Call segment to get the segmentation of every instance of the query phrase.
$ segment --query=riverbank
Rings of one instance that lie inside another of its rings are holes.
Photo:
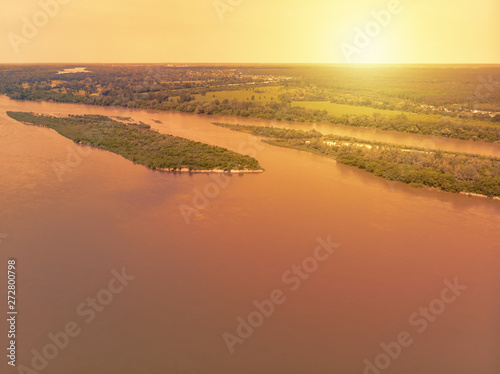
[[[226,174],[230,175],[235,174],[239,175],[248,174],[259,174],[264,172],[264,169],[256,170],[224,170],[220,169],[204,170],[191,170],[187,168],[176,169],[170,168],[164,169],[155,169],[155,171],[170,173],[179,174],[189,173],[190,174]]]
[[[498,201],[500,201],[500,197],[490,197],[486,195],[474,193],[467,192],[465,191],[461,191],[460,194],[463,195],[470,197],[473,197],[486,198]]]
[[[500,159],[459,153],[432,151],[422,148],[401,146],[376,142],[361,141],[360,139],[330,135],[325,136],[314,130],[308,131],[263,127],[213,123],[214,125],[267,138],[263,142],[277,146],[301,150],[332,158],[345,165],[354,166],[391,181],[399,181],[415,187],[429,187],[455,193],[463,192],[468,194],[483,195],[491,198],[500,196]]]

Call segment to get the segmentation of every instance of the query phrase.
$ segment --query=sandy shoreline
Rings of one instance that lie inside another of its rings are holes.
[[[463,191],[458,194],[464,195],[470,197],[475,197],[486,198],[494,200],[496,200],[500,201],[500,197],[488,197],[490,196],[475,193],[467,192]]]
[[[214,173],[219,174],[259,174],[264,172],[264,170],[232,170],[230,171],[218,169],[206,170],[191,170],[187,168],[175,169],[170,169],[154,169],[154,171],[157,171],[169,173],[176,173],[181,174],[185,173],[194,174],[210,174]]]

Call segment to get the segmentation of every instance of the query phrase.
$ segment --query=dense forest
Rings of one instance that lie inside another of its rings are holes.
[[[226,65],[88,65],[87,70],[61,74],[62,70],[76,66],[39,65],[21,66],[0,66],[0,92],[18,100],[40,100],[163,110],[171,110],[211,115],[230,115],[286,121],[315,122],[367,127],[419,134],[492,142],[500,142],[500,66],[429,66],[347,67],[324,65],[238,65],[234,66]]]
[[[311,152],[333,158],[344,164],[354,166],[389,180],[402,182],[417,187],[431,187],[450,192],[466,192],[479,194],[491,197],[500,197],[500,160],[494,158],[455,153],[436,151],[361,140],[354,138],[331,135],[323,136],[314,130],[308,131],[283,129],[271,127],[248,126],[214,123],[215,125],[225,127],[237,131],[241,131],[268,138],[265,142],[273,145],[297,149]]]
[[[47,127],[54,130],[77,143],[97,147],[118,154],[129,160],[152,169],[173,170],[189,169],[190,171],[205,170],[223,170],[227,171],[248,170],[261,170],[258,161],[249,156],[239,154],[226,149],[170,135],[161,134],[150,129],[149,125],[143,124],[128,124],[116,121],[105,116],[95,115],[71,116],[62,118],[22,112],[6,112],[10,117],[23,123]]]

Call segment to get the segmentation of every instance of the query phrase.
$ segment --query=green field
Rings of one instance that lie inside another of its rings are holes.
[[[378,109],[364,106],[354,106],[327,102],[313,101],[293,101],[292,105],[314,110],[326,110],[330,114],[339,117],[346,115],[351,115],[362,116],[360,115],[372,116],[376,114],[390,118],[394,118],[402,114],[403,114],[408,118],[421,121],[437,121],[443,117],[431,114],[414,113],[402,111]]]
[[[346,115],[362,115],[371,116],[378,114],[389,118],[393,118],[404,113],[407,117],[424,121],[435,121],[440,119],[441,117],[437,115],[433,115],[419,114],[402,111],[387,110],[374,108],[365,106],[357,106],[333,103],[324,101],[293,101],[291,105],[313,110],[325,110],[330,114],[340,117]],[[231,100],[236,99],[240,101],[251,101],[254,95],[254,100],[266,104],[279,101],[279,95],[287,93],[292,94],[295,90],[277,86],[267,87],[251,88],[229,91],[221,91],[209,92],[204,95],[198,94],[194,96],[197,102],[209,102],[215,100],[223,101],[224,99]]]
[[[219,100],[219,101],[236,99],[240,101],[251,101],[253,95],[255,101],[261,102],[266,104],[278,101],[279,99],[279,95],[287,92],[287,90],[280,86],[273,86],[269,87],[255,87],[238,90],[226,91],[220,91],[208,92],[204,95],[198,94],[194,96],[198,102],[208,102],[214,100]]]

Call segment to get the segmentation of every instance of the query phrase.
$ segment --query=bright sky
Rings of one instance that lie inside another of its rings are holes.
[[[500,63],[500,0],[235,0],[0,0],[0,63],[73,62],[77,63],[96,62],[192,62],[347,63]],[[42,4],[51,4],[45,11]],[[373,12],[379,12],[378,22]]]

